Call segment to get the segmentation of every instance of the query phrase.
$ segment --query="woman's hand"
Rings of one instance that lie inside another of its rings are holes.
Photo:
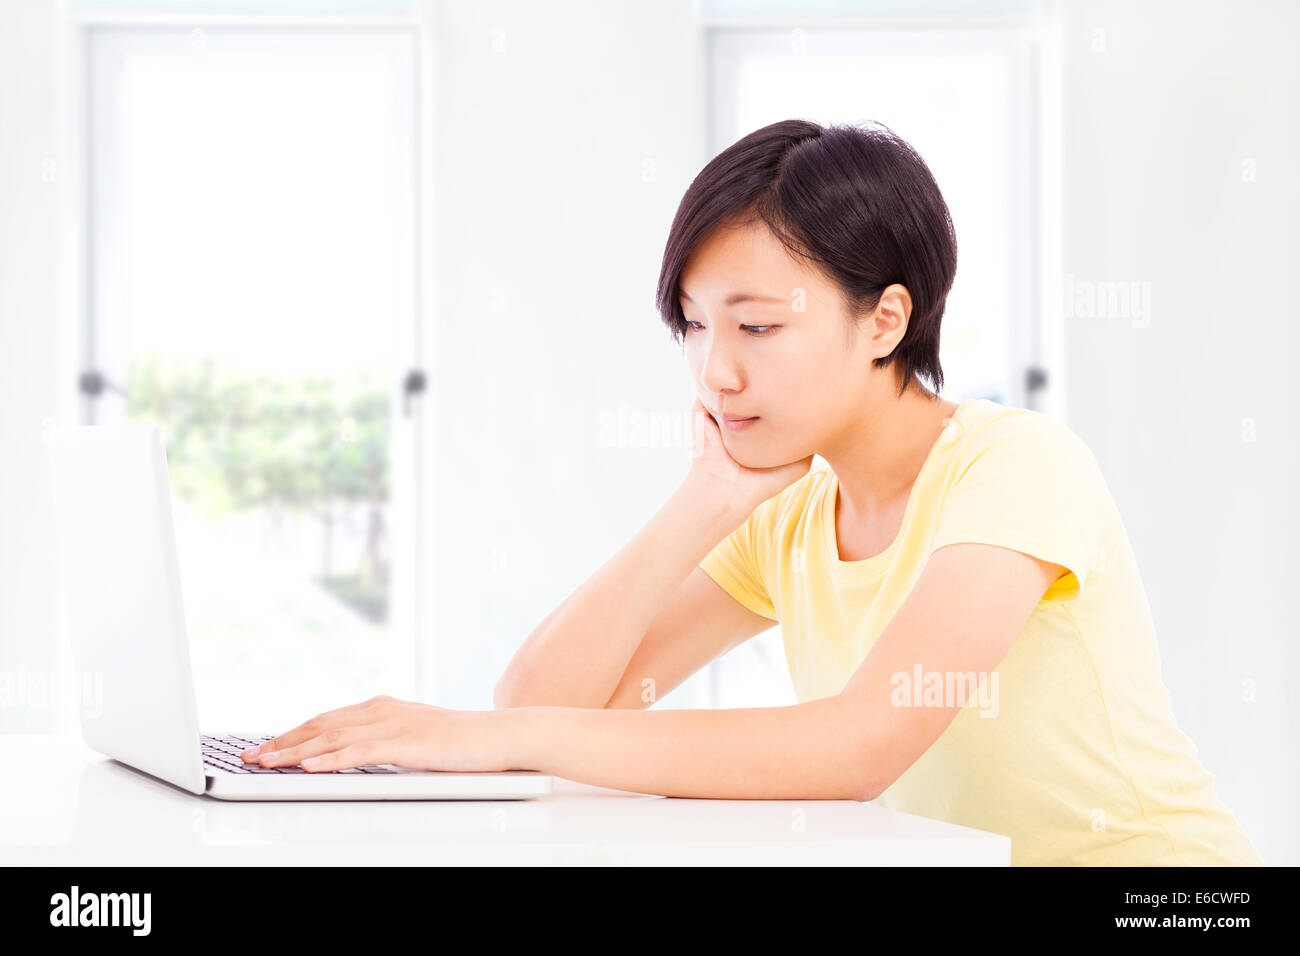
[[[410,768],[443,771],[499,771],[519,768],[511,766],[503,724],[497,712],[457,711],[382,695],[354,705],[323,713],[255,748],[243,752],[244,761],[267,767],[301,765],[306,771],[335,771],[364,765],[389,764]]]
[[[791,463],[769,468],[751,468],[741,465],[732,458],[724,446],[719,426],[698,397],[693,401],[691,418],[693,462],[687,480],[733,506],[746,517],[760,504],[807,474],[810,469],[813,456]]]

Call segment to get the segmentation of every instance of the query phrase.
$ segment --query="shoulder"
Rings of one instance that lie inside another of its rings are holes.
[[[1105,521],[1116,511],[1116,505],[1100,465],[1086,442],[1063,422],[1037,411],[1007,407],[983,400],[962,417],[963,430],[957,437],[952,466],[945,474],[946,501],[964,497],[1002,510],[1061,514],[1092,523]]]
[[[1095,457],[1086,442],[1065,423],[1038,411],[1005,406],[988,400],[979,400],[963,411],[958,420],[963,425],[958,436],[958,456],[968,463],[991,455],[1000,459],[1012,459],[1023,465],[1037,465],[1047,469],[1074,468],[1083,467],[1088,471],[1099,471]]]

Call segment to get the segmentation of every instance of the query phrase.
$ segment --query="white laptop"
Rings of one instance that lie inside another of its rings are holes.
[[[182,599],[165,451],[160,429],[150,425],[52,427],[47,432],[53,488],[59,585],[77,672],[102,678],[102,705],[93,716],[82,708],[80,722],[86,745],[102,754],[196,794],[231,800],[490,800],[534,798],[552,792],[552,777],[534,771],[482,772],[435,772],[382,764],[331,772],[306,772],[300,767],[263,768],[242,762],[239,752],[274,735],[200,734]]]

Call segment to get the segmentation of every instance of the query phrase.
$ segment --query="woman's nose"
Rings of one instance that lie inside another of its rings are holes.
[[[709,345],[704,355],[699,373],[700,386],[709,392],[715,393],[738,390],[741,384],[741,376],[735,359],[725,347],[720,347],[716,341]]]

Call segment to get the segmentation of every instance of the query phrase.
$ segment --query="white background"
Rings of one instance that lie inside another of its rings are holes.
[[[1122,512],[1142,569],[1178,720],[1267,862],[1300,864],[1295,814],[1297,723],[1288,704],[1297,670],[1297,540],[1295,400],[1288,380],[1299,359],[1295,335],[1297,45],[1300,13],[1291,3],[1066,2],[1062,38],[1062,277],[1151,283],[1151,323],[1076,317],[1063,321],[1063,417],[1094,450]],[[645,522],[685,472],[680,449],[604,448],[594,438],[601,413],[673,412],[690,396],[684,365],[653,310],[654,285],[670,219],[683,190],[708,157],[703,52],[693,3],[444,1],[429,7],[439,46],[435,80],[437,244],[431,255],[436,341],[431,525],[435,560],[426,574],[437,659],[429,699],[450,706],[488,706],[492,685],[518,641]],[[0,670],[53,669],[52,557],[40,427],[68,415],[61,189],[64,55],[57,3],[0,0]],[[5,709],[0,729],[44,730],[51,715],[34,709]]]

